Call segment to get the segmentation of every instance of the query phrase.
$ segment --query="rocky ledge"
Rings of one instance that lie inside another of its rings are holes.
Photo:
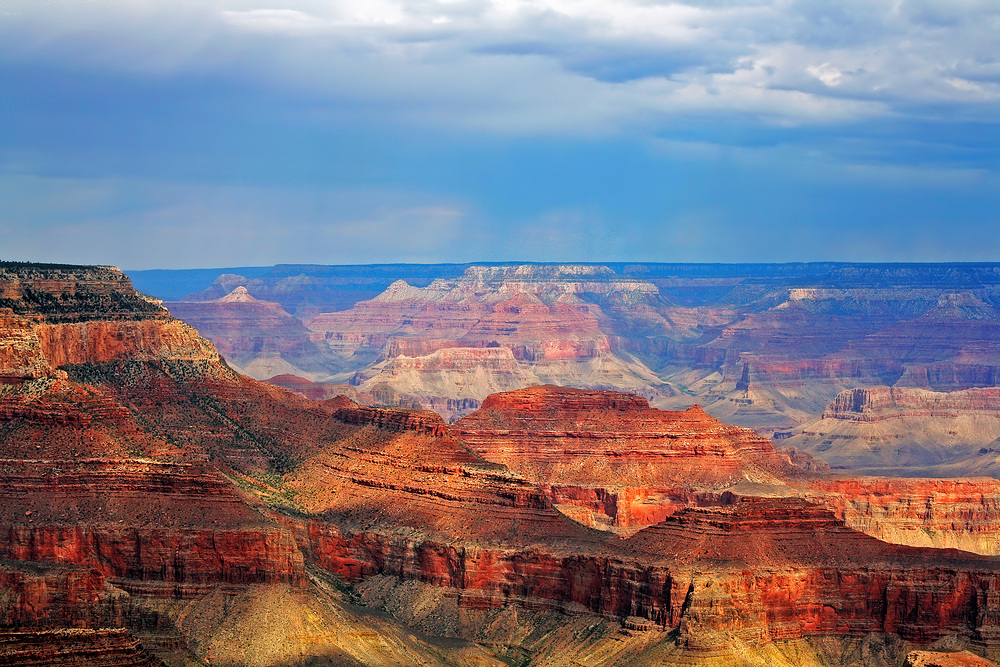
[[[164,667],[164,663],[145,651],[139,641],[123,629],[56,629],[27,632],[0,632],[0,662],[8,667],[77,667],[83,665],[90,667]]]

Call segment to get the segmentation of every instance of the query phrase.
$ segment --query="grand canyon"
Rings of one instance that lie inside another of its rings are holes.
[[[0,262],[0,659],[11,665],[289,666],[294,665],[989,665],[1000,653],[1000,265],[668,265],[664,264],[281,266],[244,276],[224,270],[205,285],[203,273],[123,272],[113,267]]]

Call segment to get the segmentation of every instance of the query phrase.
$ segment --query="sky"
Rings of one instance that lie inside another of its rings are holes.
[[[814,261],[1000,261],[1000,3],[996,0],[366,0],[148,0],[3,0],[0,4],[0,259],[117,265],[127,269],[409,262],[534,261],[773,262]]]

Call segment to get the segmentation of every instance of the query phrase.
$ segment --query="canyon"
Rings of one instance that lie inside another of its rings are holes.
[[[776,449],[769,439],[696,408],[663,411],[654,404],[675,397],[664,382],[652,395],[548,386],[510,389],[455,408],[469,414],[451,425],[438,412],[402,407],[372,407],[345,396],[329,397],[320,381],[313,399],[236,374],[223,355],[154,300],[136,293],[122,273],[111,268],[3,263],[3,341],[0,359],[0,620],[15,633],[63,632],[79,645],[106,646],[107,664],[142,664],[137,642],[167,664],[897,664],[913,649],[969,649],[990,659],[1000,655],[1000,561],[995,558],[1000,487],[996,480],[883,479],[832,473],[804,452]],[[501,350],[536,374],[548,364],[586,365],[621,343],[600,328],[606,313],[636,321],[655,293],[626,281],[638,300],[626,307],[604,289],[612,278],[604,271],[501,271],[513,294],[471,314],[464,281],[477,275],[490,291],[494,272],[467,273],[438,285],[454,297],[454,313],[430,303],[424,320],[410,320],[418,288],[395,285],[397,312],[367,334],[360,325],[346,338],[321,336],[364,356],[390,328],[416,359],[451,349]],[[445,346],[427,334],[446,326],[468,332],[482,346]],[[544,340],[538,332],[552,326],[552,315],[567,305],[579,320]],[[249,305],[285,319],[273,305],[258,306],[242,292],[212,308]],[[502,337],[493,315],[525,309],[525,316]],[[874,398],[844,399],[843,411],[879,404]],[[568,275],[596,307],[561,286]],[[376,399],[360,379],[355,397]],[[46,645],[46,639],[16,639],[29,647]]]
[[[451,422],[475,410],[489,394],[543,384],[623,391],[643,395],[657,408],[682,409],[697,403],[712,416],[776,439],[795,438],[792,447],[819,456],[828,451],[831,465],[888,475],[898,468],[925,475],[989,474],[996,462],[977,453],[1000,436],[1000,431],[986,412],[972,424],[952,424],[946,415],[897,413],[895,422],[860,428],[830,419],[842,392],[860,389],[951,393],[1000,387],[1000,271],[995,264],[889,265],[869,264],[703,265],[610,263],[605,265],[448,265],[372,266],[368,276],[357,267],[277,267],[249,278],[225,273],[212,284],[167,305],[214,342],[236,366],[262,381],[282,373],[321,383],[350,384],[376,405],[431,408]],[[291,339],[250,308],[242,315],[220,316],[220,301],[239,288],[260,299],[281,299],[284,314],[295,313],[300,325]],[[318,305],[336,284],[344,298],[324,312]],[[931,447],[918,434],[932,432],[941,446]],[[875,450],[866,462],[865,447]]]

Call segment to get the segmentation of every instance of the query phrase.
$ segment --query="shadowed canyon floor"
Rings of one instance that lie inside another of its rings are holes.
[[[170,665],[456,665],[837,664],[898,665],[912,648],[967,649],[993,657],[1000,647],[1000,559],[930,545],[994,548],[1000,493],[994,480],[892,480],[828,476],[804,455],[781,452],[751,430],[722,423],[696,408],[675,412],[655,411],[642,397],[616,392],[538,387],[486,397],[481,408],[451,428],[436,412],[363,406],[342,397],[315,401],[234,373],[210,343],[141,294],[114,268],[5,264],[3,268],[0,385],[0,618],[4,627],[29,632],[60,628],[119,633],[122,648],[106,649],[110,660],[140,644]],[[883,537],[928,536],[921,546],[890,544],[864,533],[888,527]]]

